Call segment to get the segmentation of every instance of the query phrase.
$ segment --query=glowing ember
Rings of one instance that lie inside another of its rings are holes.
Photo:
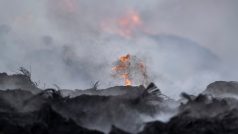
[[[134,56],[128,54],[120,57],[116,64],[112,69],[115,74],[112,76],[122,78],[124,79],[124,85],[126,86],[130,86],[133,84],[140,84],[145,85],[148,83],[148,79],[147,75],[146,68],[143,62],[139,59]]]

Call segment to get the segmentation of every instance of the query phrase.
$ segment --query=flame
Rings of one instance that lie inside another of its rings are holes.
[[[113,20],[107,20],[102,22],[101,25],[102,29],[107,32],[111,33],[118,34],[121,36],[129,38],[133,36],[134,32],[139,29],[141,29],[143,22],[142,24],[142,20],[138,12],[133,10],[128,12],[122,16]]]
[[[139,27],[142,25],[141,17],[140,16],[138,12],[132,11],[130,12],[126,15],[120,18],[119,18],[118,22],[118,26],[120,30],[119,33],[123,36],[129,37],[132,36],[133,32]]]
[[[130,59],[130,55],[128,53],[126,56],[122,56],[119,58],[121,62],[123,62],[124,63],[129,61]]]
[[[126,86],[131,86],[132,84],[136,84],[147,85],[149,81],[146,69],[146,65],[142,62],[143,61],[135,56],[132,56],[129,54],[126,55],[120,56],[117,62],[116,61],[116,65],[112,68],[113,72],[115,72],[112,76],[120,78],[123,78],[125,87]]]
[[[129,72],[130,60],[130,56],[128,53],[127,55],[119,57],[119,61],[118,65],[112,68],[112,70],[117,72],[120,73],[120,77],[124,79],[124,82],[125,86],[130,86],[132,85],[132,81],[129,76]]]
[[[122,75],[121,75],[124,79],[125,86],[131,86],[132,84],[132,82],[129,78],[129,74],[124,74]]]

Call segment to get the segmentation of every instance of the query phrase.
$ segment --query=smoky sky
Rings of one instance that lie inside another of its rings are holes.
[[[0,0],[0,71],[3,72],[13,73],[17,72],[18,67],[22,66],[30,70],[34,81],[38,82],[41,87],[44,85],[48,87],[56,84],[63,88],[75,89],[76,88],[82,89],[90,87],[94,82],[99,81],[101,88],[123,84],[123,80],[111,78],[111,68],[120,55],[130,54],[138,57],[145,62],[150,80],[156,83],[164,93],[170,96],[176,97],[183,91],[195,94],[204,90],[207,84],[217,80],[237,80],[238,74],[236,70],[238,66],[236,57],[238,57],[237,50],[238,23],[237,10],[238,2],[235,0],[210,0],[204,1],[196,0],[192,1],[188,0],[149,0],[145,1],[131,0],[62,0]],[[126,38],[116,34],[107,32],[102,29],[101,23],[110,20],[114,20],[120,17],[131,11],[136,11],[140,16],[143,23],[143,28],[151,32],[144,32],[139,28],[133,33],[136,35],[130,38]]]

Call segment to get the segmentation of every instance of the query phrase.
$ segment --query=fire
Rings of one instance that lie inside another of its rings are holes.
[[[114,77],[123,78],[125,87],[126,86],[131,86],[132,84],[135,85],[135,84],[146,85],[148,84],[148,77],[145,64],[143,63],[141,59],[140,59],[135,56],[133,56],[129,54],[121,56],[120,56],[116,64],[112,69],[112,70],[115,74],[113,75]]]
[[[120,18],[119,18],[118,22],[118,26],[120,30],[120,34],[123,36],[129,37],[132,36],[133,32],[139,27],[142,25],[141,17],[140,16],[137,12],[133,11],[132,11],[127,14],[127,15]]]
[[[119,57],[119,62],[117,66],[116,64],[116,66],[112,68],[112,70],[117,72],[118,74],[119,72],[119,76],[124,79],[124,82],[125,86],[130,86],[132,85],[132,81],[129,76],[129,71],[130,61],[130,57],[131,57],[128,53],[127,55]]]
[[[121,56],[120,59],[120,61],[124,63],[129,61],[130,59],[130,55],[129,54],[125,56]]]
[[[121,36],[129,38],[133,35],[136,30],[141,29],[143,22],[142,24],[142,20],[138,12],[137,12],[133,10],[128,12],[127,13],[120,17],[112,20],[107,20],[102,22],[101,27],[102,27],[104,31],[111,33],[118,34]]]
[[[122,76],[124,79],[125,86],[131,86],[132,85],[132,81],[129,79],[129,74],[123,74]]]
[[[130,55],[129,54],[124,56],[119,57],[119,64],[116,66],[112,68],[112,70],[117,71],[121,71],[126,70],[129,66]]]

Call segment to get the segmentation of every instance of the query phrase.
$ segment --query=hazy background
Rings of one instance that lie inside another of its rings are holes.
[[[129,54],[135,55],[145,62],[151,81],[155,82],[161,89],[166,94],[172,97],[177,97],[183,91],[195,94],[201,92],[210,83],[216,80],[238,80],[237,64],[238,36],[238,0],[232,0],[147,0],[145,1],[131,0],[41,0],[0,0],[0,71],[3,72],[13,73],[17,72],[18,67],[22,66],[30,70],[32,73],[33,80],[39,83],[41,87],[45,86],[50,87],[54,84],[58,85],[62,88],[68,88],[73,89],[77,88],[82,89],[90,87],[95,81],[100,81],[100,88],[123,84],[123,80],[118,79],[116,80],[111,77],[113,64],[120,55]],[[139,14],[142,22],[141,26],[135,27],[131,37],[127,38],[118,34],[114,31],[119,30],[114,21],[126,15],[132,11]],[[102,28],[106,24],[109,31]]]

